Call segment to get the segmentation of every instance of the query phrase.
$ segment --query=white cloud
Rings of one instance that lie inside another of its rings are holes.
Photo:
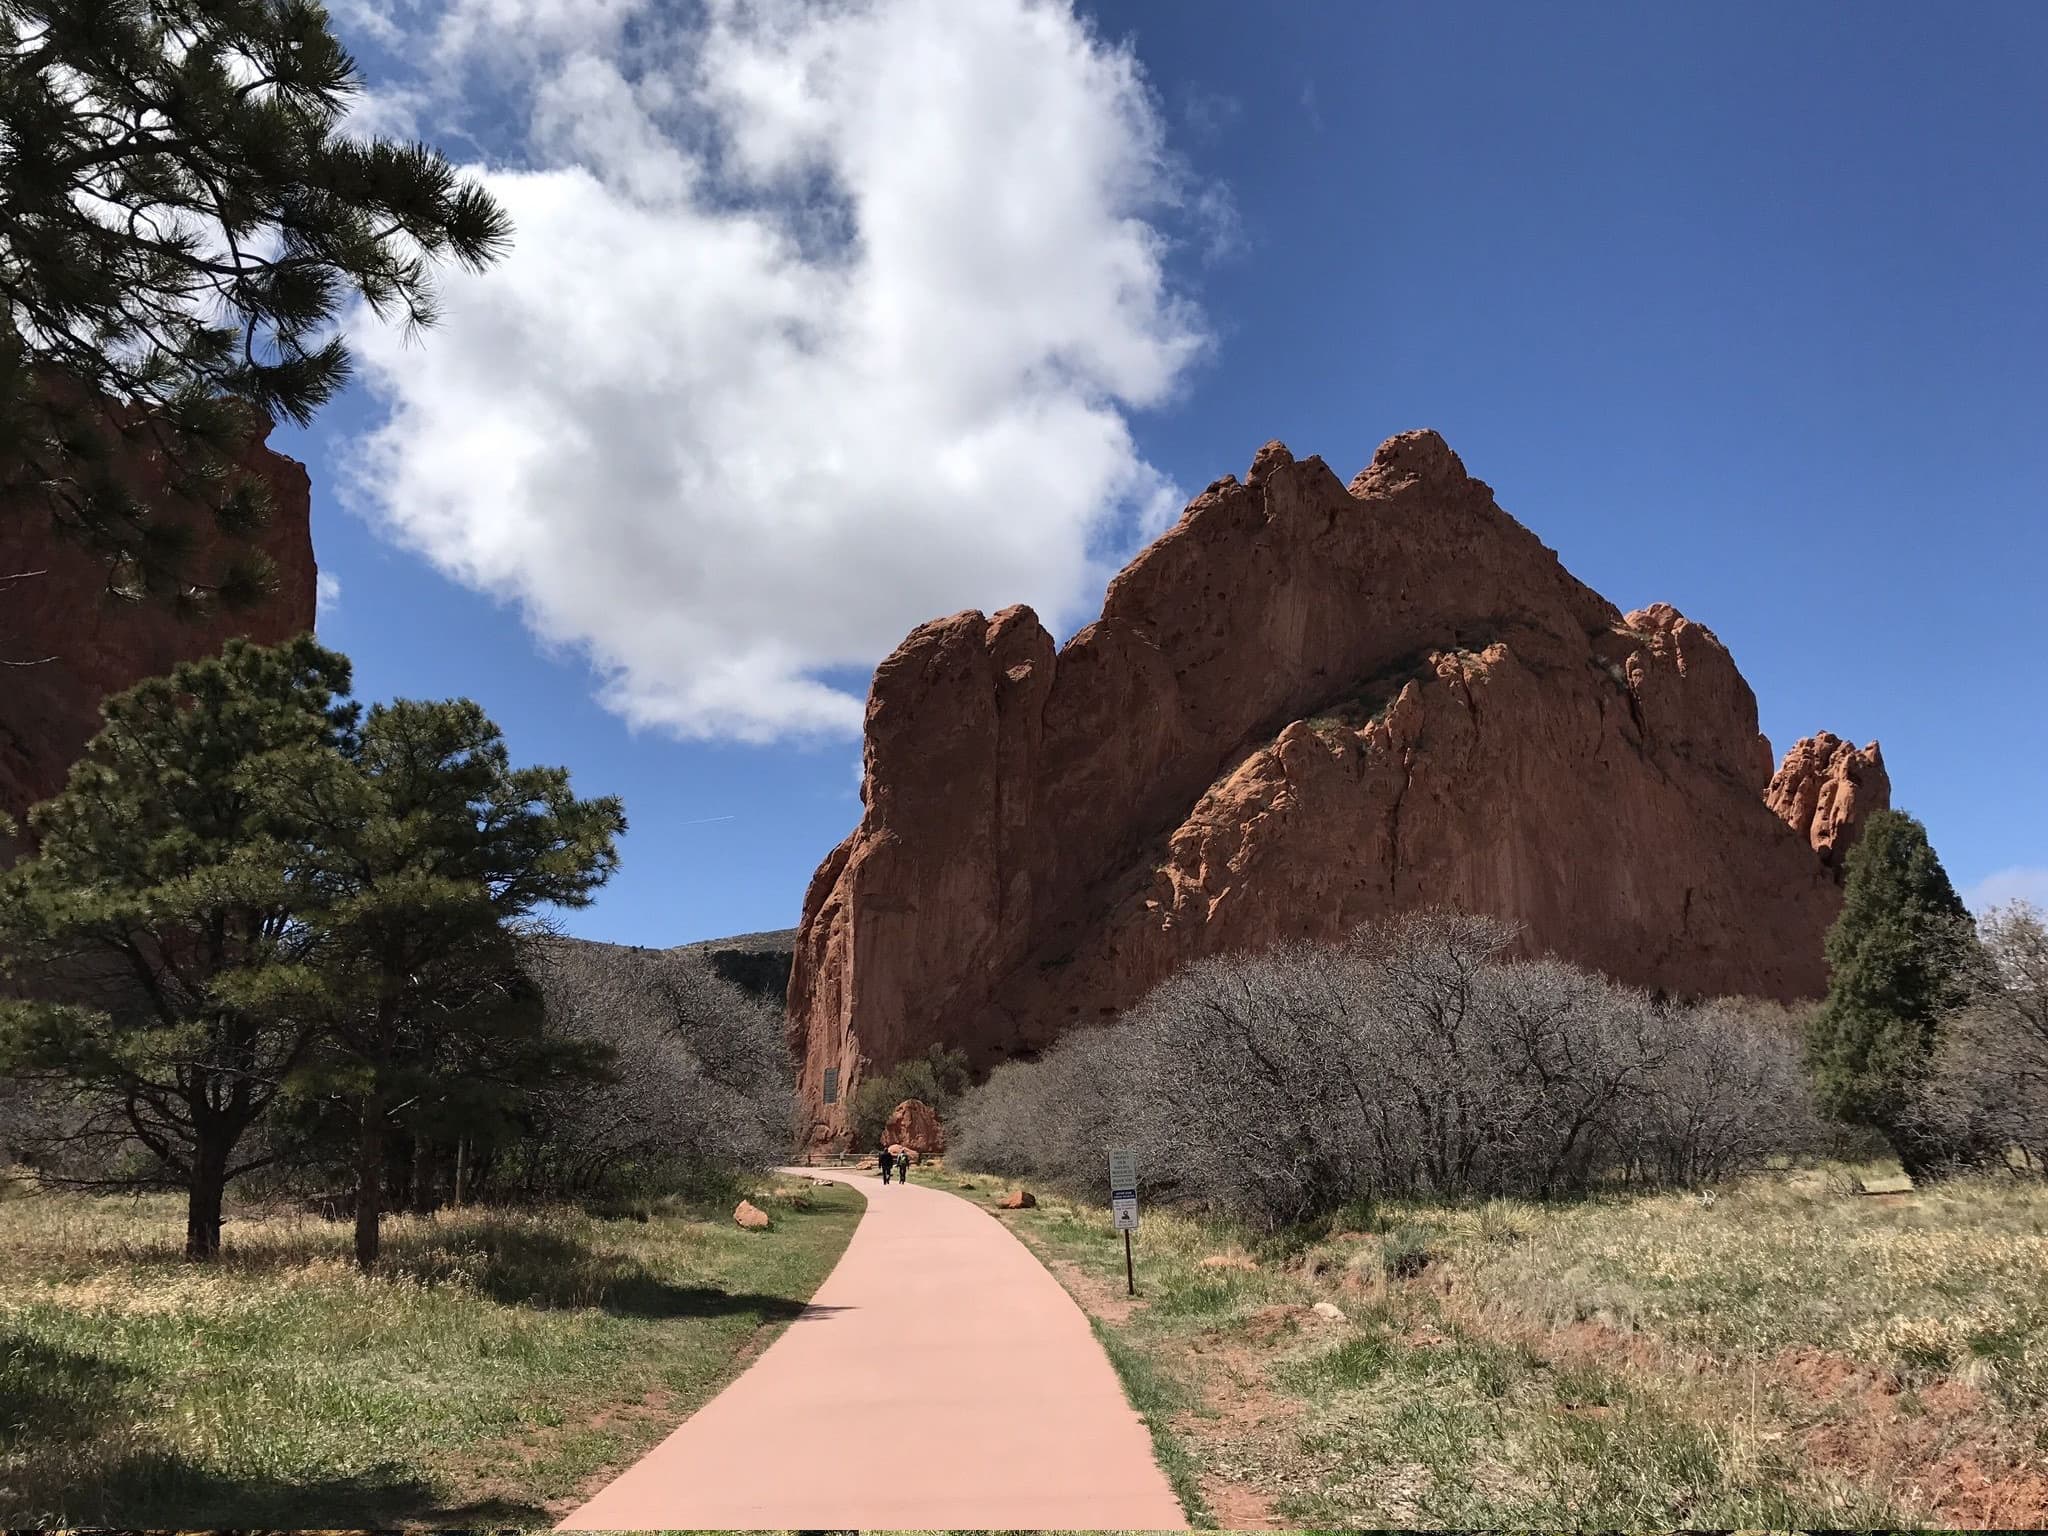
[[[2023,900],[2048,910],[2048,867],[2014,866],[1990,874],[1961,893],[1966,905],[1975,913],[1981,915],[1991,907],[2017,900]]]
[[[711,3],[694,31],[621,0],[460,0],[435,31],[435,68],[515,94],[528,168],[488,174],[518,226],[513,254],[487,274],[444,281],[444,321],[417,346],[363,326],[354,335],[369,383],[389,412],[354,465],[356,501],[392,534],[468,585],[516,600],[538,636],[586,652],[604,676],[604,700],[636,725],[752,740],[857,729],[863,702],[820,675],[873,663],[918,621],[958,609],[1031,601],[1055,629],[1079,620],[1100,594],[1103,547],[1158,528],[1178,498],[1134,449],[1126,412],[1167,400],[1204,344],[1201,321],[1165,278],[1163,222],[1185,216],[1214,230],[1220,204],[1177,167],[1136,62],[1049,0],[881,0],[808,5]]]
[[[420,136],[419,115],[427,103],[425,94],[415,89],[401,88],[366,89],[357,93],[349,102],[338,131],[344,135],[361,138],[386,137],[411,140]]]
[[[318,573],[316,579],[316,621],[323,621],[331,617],[338,610],[342,592],[342,584],[337,576],[324,571]]]

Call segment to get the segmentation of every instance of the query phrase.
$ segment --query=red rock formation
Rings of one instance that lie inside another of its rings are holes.
[[[921,1101],[913,1099],[900,1102],[887,1119],[883,1140],[893,1150],[899,1145],[907,1147],[922,1157],[944,1153],[946,1142],[943,1126],[935,1110]]]
[[[237,462],[263,477],[270,489],[273,516],[256,542],[276,566],[276,594],[254,612],[187,620],[161,601],[130,601],[107,595],[108,567],[91,552],[54,534],[47,513],[36,507],[0,506],[0,614],[0,744],[0,809],[19,823],[26,808],[62,787],[71,764],[99,726],[98,706],[104,697],[184,661],[215,653],[229,636],[246,635],[271,644],[313,628],[317,578],[309,529],[310,489],[305,466],[270,450],[253,435]],[[128,463],[134,491],[145,503],[162,494],[165,469],[154,455],[132,454]],[[211,568],[217,534],[210,526],[197,526],[195,568]],[[0,864],[9,856],[10,844],[0,838]]]
[[[1501,509],[1434,432],[1392,438],[1347,489],[1317,458],[1298,462],[1277,442],[1259,451],[1246,482],[1219,480],[1110,584],[1101,618],[1058,650],[1029,609],[960,614],[921,626],[878,668],[867,707],[863,821],[810,882],[790,985],[790,1027],[812,1139],[843,1139],[845,1107],[859,1078],[941,1042],[964,1049],[979,1069],[1114,1015],[1179,966],[1207,954],[1294,938],[1333,939],[1388,911],[1440,903],[1515,919],[1531,952],[1552,951],[1646,988],[1798,998],[1823,990],[1821,939],[1840,901],[1834,874],[1763,797],[1772,768],[1751,692],[1713,632],[1661,604],[1626,616],[1564,571],[1553,553]],[[1874,751],[1842,806],[1831,849],[1887,794]],[[821,1103],[823,1072],[841,1069],[840,1103]]]
[[[1795,744],[1770,782],[1766,797],[1769,807],[1831,867],[1838,866],[1864,816],[1889,805],[1889,782],[1876,741],[1859,750],[1827,731]]]

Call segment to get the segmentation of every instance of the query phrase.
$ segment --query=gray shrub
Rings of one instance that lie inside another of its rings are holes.
[[[2036,1177],[2048,1177],[2048,920],[2031,904],[2016,902],[1989,911],[1979,924],[1980,954],[1970,1002],[1944,1019],[1939,1044],[1916,1096],[1915,1116],[1939,1144],[1952,1147],[1979,1164],[2003,1165]]]
[[[581,1194],[609,1190],[659,1190],[717,1173],[764,1168],[786,1156],[792,1137],[792,1077],[783,1040],[783,1015],[773,1004],[722,978],[695,955],[552,938],[539,943],[533,969],[545,996],[550,1031],[607,1046],[615,1056],[606,1082],[567,1082],[543,1089],[534,1098],[535,1134],[522,1150],[532,1181],[553,1194]]]
[[[1614,1182],[1694,1185],[1756,1167],[1772,1155],[1809,1150],[1818,1132],[1793,1037],[1780,1020],[1736,1002],[1672,1006],[1559,961],[1513,958],[1514,928],[1491,918],[1424,911],[1361,930],[1349,943],[1211,957],[1170,978],[1115,1024],[1069,1036],[1038,1062],[1002,1067],[962,1105],[955,1150],[962,1162],[1099,1195],[1106,1145],[1137,1146],[1148,1189],[1279,1228],[1376,1196],[1556,1195]]]

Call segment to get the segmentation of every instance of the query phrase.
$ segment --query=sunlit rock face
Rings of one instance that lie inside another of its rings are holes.
[[[1876,745],[1859,753],[1824,735],[1794,747],[1776,781],[1752,692],[1715,634],[1663,604],[1626,614],[1575,579],[1431,431],[1391,438],[1347,487],[1317,458],[1298,461],[1277,442],[1259,451],[1245,480],[1218,480],[1110,583],[1101,617],[1059,648],[1029,609],[962,613],[920,626],[877,669],[867,708],[863,820],[817,871],[807,892],[788,997],[805,1134],[820,1144],[844,1138],[846,1105],[859,1078],[943,1042],[985,1067],[1116,1015],[1175,969],[1201,956],[1295,939],[1331,940],[1386,912],[1437,904],[1494,914],[1521,924],[1522,944],[1667,993],[1809,998],[1824,990],[1823,937],[1840,904],[1839,863],[1863,816],[1889,802]]]

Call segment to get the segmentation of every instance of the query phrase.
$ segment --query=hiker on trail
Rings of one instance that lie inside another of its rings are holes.
[[[878,1159],[882,1183],[886,1186],[890,1183],[893,1160],[892,1155],[885,1149],[880,1152]]]
[[[898,1165],[898,1182],[907,1185],[914,1154],[909,1149],[905,1149],[899,1156]]]

